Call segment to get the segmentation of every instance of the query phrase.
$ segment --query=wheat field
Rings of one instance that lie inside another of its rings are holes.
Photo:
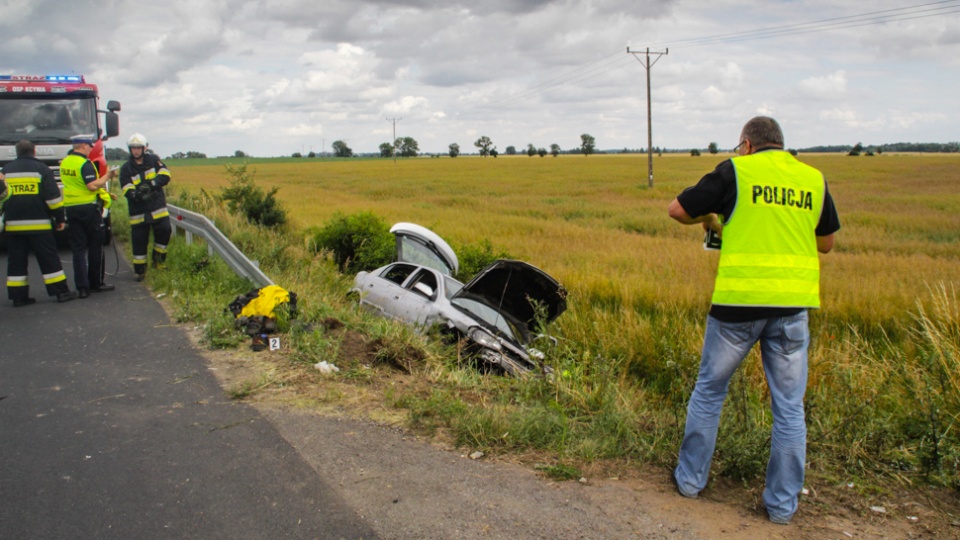
[[[279,187],[278,196],[296,228],[323,225],[333,214],[372,211],[387,222],[408,221],[427,226],[455,245],[486,240],[514,256],[537,265],[561,281],[571,293],[571,311],[578,317],[599,311],[617,314],[658,309],[704,313],[708,306],[718,254],[702,250],[700,228],[680,226],[667,217],[666,208],[675,195],[713,168],[723,156],[654,156],[655,187],[646,187],[647,157],[634,155],[559,156],[526,157],[369,160],[250,162],[258,183],[267,189]],[[916,304],[930,297],[929,288],[939,283],[958,285],[960,276],[960,155],[888,155],[879,156],[801,155],[800,159],[824,171],[842,223],[833,252],[822,257],[822,319],[866,328],[906,321]],[[175,185],[214,194],[228,183],[223,166],[181,166],[171,160]]]

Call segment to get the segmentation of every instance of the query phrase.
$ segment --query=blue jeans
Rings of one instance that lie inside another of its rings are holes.
[[[698,380],[688,405],[684,438],[679,455],[679,463],[674,473],[678,488],[685,496],[696,496],[707,484],[710,464],[715,449],[719,420],[731,377],[756,342],[760,342],[762,361],[771,397],[773,418],[772,438],[763,499],[771,521],[786,523],[797,510],[798,496],[803,487],[806,441],[806,431],[803,400],[807,381],[807,356],[809,341],[808,314],[804,311],[794,316],[770,318],[741,323],[727,323],[708,316]]]

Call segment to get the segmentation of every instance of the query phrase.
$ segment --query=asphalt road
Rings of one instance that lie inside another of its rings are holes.
[[[229,401],[181,330],[171,325],[163,309],[142,284],[134,282],[129,266],[121,259],[118,277],[108,279],[118,290],[60,304],[46,296],[36,261],[30,261],[31,293],[38,303],[14,309],[4,293],[0,305],[0,539],[57,538],[378,538],[376,533],[298,453],[256,409]],[[0,255],[0,283],[6,284],[6,253]],[[73,268],[64,264],[72,288]],[[63,251],[60,259],[70,261],[69,252]]]

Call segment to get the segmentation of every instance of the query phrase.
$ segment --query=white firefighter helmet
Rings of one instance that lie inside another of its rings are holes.
[[[141,147],[145,148],[148,147],[148,143],[147,139],[143,134],[139,133],[134,133],[128,140],[128,148],[135,147]]]

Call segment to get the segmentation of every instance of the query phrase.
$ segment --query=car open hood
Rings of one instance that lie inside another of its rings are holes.
[[[448,275],[457,274],[459,267],[457,256],[451,247],[441,238],[427,228],[411,223],[401,222],[393,225],[389,231],[396,236],[396,258],[398,262],[405,262],[429,267]]]
[[[505,259],[496,261],[480,272],[454,296],[456,297],[473,296],[485,298],[487,304],[525,324],[530,332],[537,332],[536,312],[532,303],[545,306],[545,323],[550,323],[566,310],[566,290],[553,278],[541,270],[525,262]]]

